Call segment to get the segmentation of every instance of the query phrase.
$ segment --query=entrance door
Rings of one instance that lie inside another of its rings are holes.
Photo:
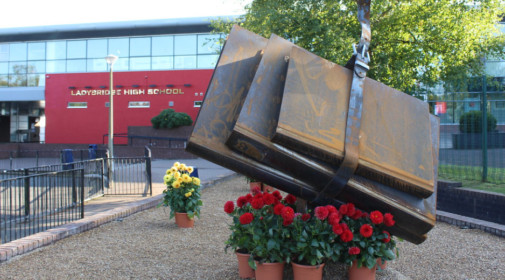
[[[10,116],[0,116],[0,143],[6,142],[10,142]]]

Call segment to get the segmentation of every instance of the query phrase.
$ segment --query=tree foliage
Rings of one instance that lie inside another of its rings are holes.
[[[470,1],[466,0],[429,0],[407,1],[382,0],[372,2],[370,18],[371,22],[372,38],[370,47],[371,67],[368,76],[400,90],[407,91],[420,84],[431,85],[442,80],[449,80],[483,74],[483,58],[504,56],[505,38],[496,26],[504,14],[505,6],[501,0]],[[238,18],[234,22],[216,21],[212,23],[216,32],[228,33],[234,23],[267,38],[273,33],[291,41],[300,46],[322,57],[339,64],[343,66],[352,55],[352,44],[360,41],[361,29],[356,17],[357,9],[356,0],[255,0],[246,7],[246,14]]]
[[[176,112],[172,109],[165,109],[158,115],[152,118],[151,121],[152,124],[155,129],[162,128],[175,128],[181,126],[187,126],[192,125],[192,120],[190,116],[185,113],[180,112]]]

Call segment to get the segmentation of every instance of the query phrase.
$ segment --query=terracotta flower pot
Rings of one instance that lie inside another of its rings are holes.
[[[320,265],[313,266],[309,265],[302,265],[292,262],[294,280],[303,280],[307,279],[316,280],[322,279],[323,269],[325,264],[324,263]]]
[[[262,190],[262,183],[260,182],[251,182],[249,183],[250,187],[250,192],[252,192],[255,188],[259,188],[257,189]]]
[[[256,280],[283,280],[284,262],[280,263],[262,263],[256,262],[256,264],[257,268],[255,272]]]
[[[362,266],[358,268],[357,263],[355,260],[352,265],[349,269],[349,280],[375,280],[376,270],[377,265],[370,269],[365,266]]]
[[[248,262],[250,255],[251,254],[247,254],[236,252],[235,252],[237,256],[238,262],[239,277],[242,278],[254,278],[255,276],[255,272],[250,266]]]
[[[190,219],[187,214],[188,213],[182,213],[176,212],[175,215],[175,221],[179,228],[193,228],[194,226],[194,219]]]
[[[380,259],[379,257],[377,260],[377,267],[381,269],[381,270],[385,270],[387,267],[387,261],[382,261],[381,257]]]

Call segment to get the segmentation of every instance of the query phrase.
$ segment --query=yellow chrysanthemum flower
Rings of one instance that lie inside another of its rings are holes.
[[[179,172],[175,172],[173,176],[174,176],[175,179],[179,179],[181,177],[181,173]]]
[[[172,173],[172,170],[171,169],[167,169],[166,172],[167,175]]]
[[[176,167],[174,168],[179,169],[180,165],[180,163],[179,162],[175,162],[173,165],[173,167]]]
[[[174,173],[178,171],[176,167],[173,167],[170,169],[172,173]]]
[[[180,183],[183,183],[184,181],[183,177],[179,177],[178,179],[177,177],[177,181]]]
[[[191,174],[194,170],[194,168],[190,166],[187,167],[187,172]]]
[[[189,197],[193,194],[191,192],[187,192],[185,195],[185,197]]]
[[[187,174],[183,174],[182,176],[184,183],[190,183],[192,182],[192,178]]]
[[[182,163],[181,163],[179,167],[180,170],[186,170],[186,165]]]
[[[164,179],[165,184],[172,179],[172,176],[170,175],[165,175],[163,179]]]
[[[193,179],[193,183],[198,186],[200,185],[200,179],[196,177],[192,177]]]
[[[180,182],[178,182],[177,180],[173,182],[172,185],[173,188],[177,189],[181,186]]]

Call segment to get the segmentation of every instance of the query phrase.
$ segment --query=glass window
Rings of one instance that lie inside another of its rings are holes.
[[[151,38],[147,37],[143,37],[145,38],[131,38],[130,41],[130,56],[149,56],[151,55],[150,50],[151,52]]]
[[[169,101],[169,107],[173,107],[174,106],[174,102],[173,101]]]
[[[28,74],[27,77],[27,86],[37,87],[44,86],[45,86],[45,74]]]
[[[8,85],[8,75],[0,75],[0,87],[7,87]]]
[[[28,60],[45,60],[45,47],[46,47],[45,43],[41,42],[37,43],[28,43]]]
[[[9,75],[9,86],[12,87],[23,87],[27,85],[27,82],[26,75],[22,74],[24,75]]]
[[[7,74],[8,72],[9,66],[8,68],[8,64],[7,62],[3,62],[1,63],[0,64],[0,74]]]
[[[113,54],[118,56],[119,58],[126,57],[129,55],[129,39],[127,38],[118,38],[114,39],[109,39],[109,44],[107,56],[109,54]],[[115,65],[116,67],[117,63],[117,61]]]
[[[56,60],[52,61],[46,61],[46,73],[64,73],[66,68],[65,66],[66,66],[65,60]]]
[[[199,55],[198,58],[198,68],[201,69],[214,69],[219,58],[219,55]]]
[[[194,101],[194,107],[201,107],[201,106],[203,102],[204,101]]]
[[[149,108],[150,106],[150,102],[148,101],[130,101],[128,107],[129,108]]]
[[[177,69],[196,69],[196,56],[176,56],[174,59],[174,68]]]
[[[130,58],[130,70],[150,70],[151,57],[136,57],[134,58]]]
[[[173,36],[161,36],[159,37],[153,37],[152,40],[152,56],[160,56],[173,55]]]
[[[67,41],[67,59],[80,58],[85,58],[86,56],[86,41],[82,40],[77,40],[79,41]]]
[[[128,71],[129,69],[129,58],[120,57],[115,63],[114,66],[114,71]],[[107,69],[109,69],[108,66],[107,64]]]
[[[86,60],[84,59],[75,59],[73,60],[67,60],[66,63],[66,71],[69,73],[75,73],[86,72]]]
[[[9,60],[12,61],[17,61],[26,60],[27,58],[27,44],[25,43],[11,43],[10,45]]]
[[[45,61],[28,61],[27,66],[27,73],[45,73]]]
[[[8,61],[9,57],[9,44],[0,44],[0,61]]]
[[[67,107],[68,108],[87,108],[87,102],[68,102]]]
[[[198,54],[215,54],[219,53],[221,49],[221,45],[219,40],[221,35],[217,34],[207,34],[205,35],[198,35]]]
[[[191,55],[196,54],[196,48],[197,44],[196,39],[197,39],[196,35],[182,35],[178,36],[174,36],[175,44],[174,54],[177,55]]]
[[[158,70],[173,69],[173,62],[174,60],[172,56],[168,56],[166,57],[153,57],[152,60],[152,70]]]
[[[9,65],[9,73],[12,74],[22,74],[27,73],[27,70],[26,61],[21,61],[23,62],[10,62]]]
[[[104,58],[100,58],[96,59],[88,59],[87,62],[87,72],[106,72],[107,70],[107,64]]]
[[[65,59],[66,57],[66,42],[64,41],[53,41],[51,42],[47,42],[46,47],[46,54],[47,60],[60,59]]]
[[[87,45],[87,58],[104,58],[108,55],[107,50],[107,40],[105,39],[99,39],[97,40],[88,40]]]

